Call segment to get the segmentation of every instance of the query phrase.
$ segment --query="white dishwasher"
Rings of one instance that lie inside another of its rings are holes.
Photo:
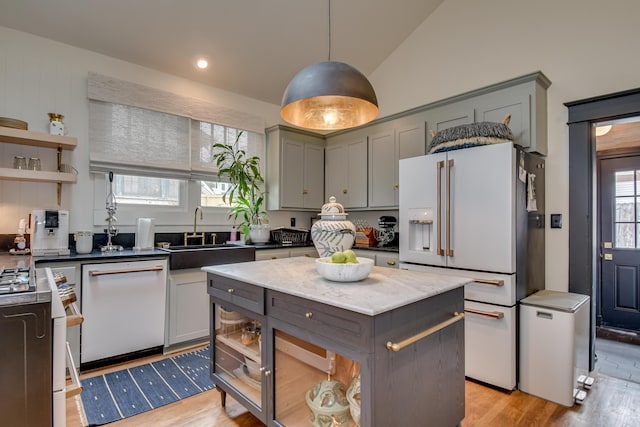
[[[81,331],[81,365],[91,362],[161,346],[164,344],[166,290],[167,286],[167,259],[159,259],[139,261],[87,264],[82,265],[82,310],[84,318]]]

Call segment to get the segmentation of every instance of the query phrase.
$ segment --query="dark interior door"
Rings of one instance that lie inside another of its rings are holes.
[[[601,246],[601,312],[603,325],[633,330],[640,330],[640,156],[632,156],[600,160]]]

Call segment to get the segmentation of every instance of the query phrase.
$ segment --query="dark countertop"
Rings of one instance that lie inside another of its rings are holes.
[[[88,254],[78,254],[72,251],[70,255],[57,255],[32,257],[33,262],[36,264],[42,262],[55,262],[78,261],[94,261],[107,259],[112,260],[127,258],[152,257],[168,257],[169,253],[155,248],[154,249],[133,251],[133,249],[126,249],[119,251],[102,252],[99,250],[95,250]]]
[[[357,246],[353,246],[352,250],[353,249],[364,250],[368,250],[384,252],[388,252],[399,253],[399,246],[372,247]]]

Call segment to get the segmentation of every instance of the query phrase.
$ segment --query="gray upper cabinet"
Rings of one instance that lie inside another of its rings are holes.
[[[475,91],[460,95],[438,102],[426,107],[427,121],[427,126],[429,130],[439,131],[454,126],[485,121],[502,122],[507,114],[511,116],[509,126],[514,136],[513,141],[528,151],[535,152],[543,155],[547,155],[547,96],[546,91],[551,83],[545,75],[540,72],[530,74]],[[431,143],[432,137],[429,131],[427,137],[427,148]]]
[[[327,141],[325,149],[325,200],[329,200],[329,196],[334,196],[344,207],[350,209],[367,207],[367,162],[368,154],[366,134],[358,131],[353,134],[346,134],[334,140]]]
[[[267,129],[267,169],[266,173],[267,203],[267,210],[293,209],[302,210],[319,210],[324,202],[324,137],[310,133],[280,126]]]
[[[551,83],[543,74],[535,74],[513,86],[492,91],[479,96],[474,100],[477,122],[483,121],[502,122],[507,113],[511,115],[509,125],[514,137],[514,143],[523,147],[528,151],[535,152],[543,155],[547,155],[547,97],[546,90]]]
[[[418,113],[412,115],[393,120],[382,124],[377,131],[369,135],[369,207],[373,209],[384,208],[397,208],[399,203],[399,160],[410,157],[425,155],[425,141],[426,117],[424,113]]]

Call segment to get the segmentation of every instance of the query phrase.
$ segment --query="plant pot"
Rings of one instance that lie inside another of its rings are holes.
[[[270,238],[270,232],[271,228],[269,224],[253,224],[249,226],[249,238],[252,243],[257,244],[263,244],[269,242]]]

